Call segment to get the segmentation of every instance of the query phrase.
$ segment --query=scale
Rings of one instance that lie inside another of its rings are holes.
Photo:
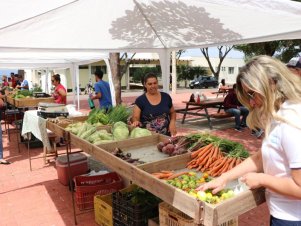
[[[68,111],[66,107],[66,105],[62,104],[52,103],[48,103],[40,102],[38,105],[38,113],[37,111],[38,116],[40,116],[44,118],[55,118],[61,116],[66,117],[69,115]]]
[[[38,98],[50,97],[50,95],[46,93],[42,92],[33,92],[33,97]]]

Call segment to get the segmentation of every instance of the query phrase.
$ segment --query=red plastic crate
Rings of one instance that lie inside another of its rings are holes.
[[[104,195],[110,193],[116,192],[124,187],[123,182],[121,178],[117,173],[113,172],[112,173],[108,173],[103,175],[89,176],[77,176],[74,178],[75,186],[75,191],[76,203],[79,209],[82,210],[93,209],[94,207],[94,195]]]

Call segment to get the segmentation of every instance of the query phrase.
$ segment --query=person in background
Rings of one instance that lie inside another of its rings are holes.
[[[10,73],[11,81],[11,86],[14,88],[16,88],[17,84],[17,79],[18,75],[15,75],[14,72],[12,72]]]
[[[91,100],[99,99],[99,106],[100,108],[104,108],[106,111],[110,108],[112,107],[112,100],[110,88],[109,83],[103,80],[103,72],[99,69],[94,72],[96,84],[95,82],[94,87],[95,93],[94,97],[91,93],[90,96]]]
[[[174,109],[171,97],[166,93],[158,91],[158,80],[156,75],[152,73],[149,73],[144,76],[143,83],[145,93],[136,99],[132,117],[132,125],[136,127],[140,126],[159,133],[170,136],[171,135],[173,136],[177,134],[176,127],[176,113]]]
[[[218,86],[218,90],[220,90],[228,88],[226,85],[225,80],[226,79],[221,79],[221,81]]]
[[[278,60],[268,56],[259,56],[254,58],[243,67],[241,69],[237,78],[237,92],[238,98],[250,111],[247,121],[250,129],[261,128],[265,129],[265,136],[261,148],[253,155],[234,168],[208,183],[200,186],[197,190],[203,190],[211,189],[214,194],[224,188],[228,182],[238,178],[243,182],[251,189],[263,187],[265,188],[266,201],[270,212],[270,226],[292,226],[301,225],[301,162],[300,145],[299,141],[301,136],[301,77],[293,75],[291,71],[284,64]]]
[[[242,130],[242,128],[247,127],[246,123],[246,119],[249,113],[248,109],[241,104],[238,99],[236,93],[236,84],[233,85],[233,89],[231,89],[227,95],[224,100],[224,108],[225,112],[232,114],[235,118],[235,130],[241,132]],[[242,115],[242,119],[241,117]]]
[[[2,88],[10,86],[9,85],[9,84],[7,80],[7,76],[5,75],[3,75],[2,78]]]
[[[54,98],[56,103],[61,104],[67,104],[67,93],[65,87],[59,82],[61,82],[60,75],[58,74],[56,74],[52,76],[51,80],[52,84],[55,88],[53,94],[52,92],[52,97]]]
[[[15,87],[22,90],[26,90],[24,89],[28,90],[29,89],[29,85],[27,80],[24,79],[23,75],[18,75],[18,78],[19,84]]]
[[[301,57],[295,57],[291,59],[287,64],[287,66],[290,70],[292,72],[297,75],[301,77]]]
[[[6,165],[11,163],[9,162],[8,161],[3,159],[3,148],[2,133],[2,128],[0,125],[0,164],[3,164]],[[4,105],[3,99],[2,99],[3,97],[1,93],[0,95],[0,120],[1,122],[2,112],[2,108]]]

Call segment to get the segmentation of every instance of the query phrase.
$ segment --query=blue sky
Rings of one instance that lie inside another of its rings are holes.
[[[186,50],[186,52],[181,55],[183,56],[189,56],[198,57],[203,56],[199,48],[197,49],[190,49]],[[229,58],[244,58],[244,54],[242,52],[235,50],[232,49],[227,55],[226,57]],[[218,57],[218,49],[216,47],[212,47],[210,48],[209,49],[209,56],[212,57]]]
[[[2,77],[2,75],[6,75],[10,77],[10,73],[13,72],[16,74],[17,72],[18,74],[18,69],[0,69],[0,77]]]

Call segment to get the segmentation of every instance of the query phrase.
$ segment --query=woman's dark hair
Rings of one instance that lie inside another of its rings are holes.
[[[226,79],[221,79],[221,82],[224,87],[226,85],[225,80]]]
[[[98,77],[100,79],[104,78],[103,77],[103,73],[102,70],[98,69],[94,72],[94,75]]]
[[[56,74],[52,76],[54,79],[54,80],[59,82],[60,84],[61,78],[60,80],[60,75],[58,74]]]
[[[147,73],[144,77],[143,76],[141,80],[143,87],[144,92],[146,92],[147,91],[145,87],[145,84],[149,78],[156,78],[154,79],[158,80],[157,75],[155,73],[151,72]]]

